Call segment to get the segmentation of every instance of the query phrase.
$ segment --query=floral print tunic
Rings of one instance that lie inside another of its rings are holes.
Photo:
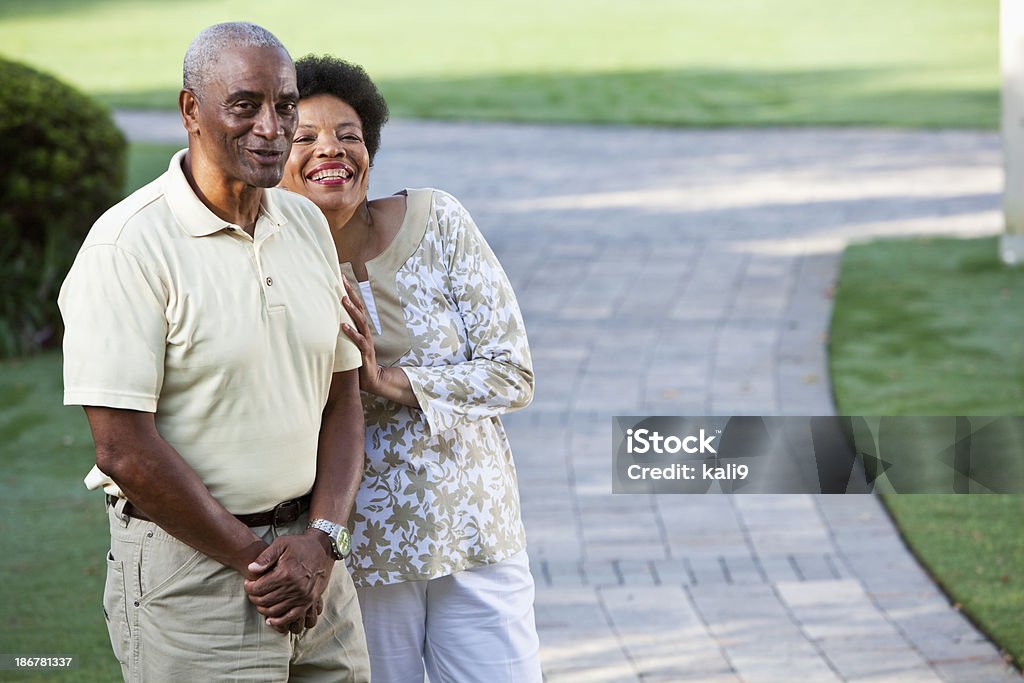
[[[365,392],[362,397],[366,421],[366,465],[353,516],[353,545],[350,566],[356,586],[373,586],[413,580],[427,580],[504,559],[525,548],[516,476],[509,444],[498,415],[528,405],[533,395],[533,373],[524,324],[508,279],[466,209],[454,197],[436,189],[407,190],[407,213],[398,234],[385,251],[366,265],[382,328],[374,343],[379,364],[401,367],[408,377],[421,408],[411,408]],[[341,264],[346,276],[356,281],[350,265]]]

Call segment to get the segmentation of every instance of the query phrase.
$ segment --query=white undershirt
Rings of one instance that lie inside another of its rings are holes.
[[[371,287],[369,281],[358,281],[361,292],[365,308],[369,316],[372,321],[377,334],[381,333],[381,327]]]

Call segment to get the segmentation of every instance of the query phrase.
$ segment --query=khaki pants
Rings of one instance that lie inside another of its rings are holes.
[[[175,539],[151,522],[121,517],[113,507],[109,509],[111,548],[107,558],[107,574],[103,605],[113,649],[127,682],[233,681],[274,682],[286,681],[369,682],[369,666],[358,604],[350,575],[342,563],[336,566],[324,595],[325,608],[316,626],[298,635],[281,634],[269,627],[244,594],[242,575]],[[254,528],[268,543],[277,535],[303,533],[307,520],[305,515],[295,522],[278,528]]]

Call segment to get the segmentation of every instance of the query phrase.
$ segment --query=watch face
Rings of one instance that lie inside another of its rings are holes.
[[[351,534],[347,527],[342,527],[338,535],[337,542],[337,547],[341,557],[345,557],[349,554],[351,547]]]

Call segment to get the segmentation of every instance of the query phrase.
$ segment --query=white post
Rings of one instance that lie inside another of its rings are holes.
[[[1018,265],[1024,263],[1024,2],[1020,0],[1000,0],[1000,56],[1002,79],[1002,112],[1001,125],[1003,140],[1005,179],[1003,202],[1005,230],[1000,243],[1000,256],[1003,262],[1009,265]]]

